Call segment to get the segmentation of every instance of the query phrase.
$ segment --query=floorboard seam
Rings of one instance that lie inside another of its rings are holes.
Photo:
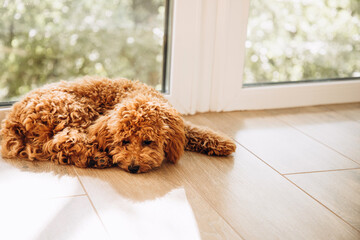
[[[355,227],[340,216],[329,208],[324,204],[322,203],[314,197],[308,193],[295,183],[290,180],[291,179],[286,178],[286,176],[282,176],[286,179],[301,190],[302,191],[310,197],[316,201],[332,213],[342,220],[355,230],[360,233],[360,230]]]
[[[263,160],[250,150],[237,141],[235,140],[237,143],[254,156],[269,167],[276,172],[282,177],[303,192],[308,196],[318,203],[333,214],[340,219],[349,226],[356,231],[360,233],[360,230],[359,230],[355,227],[349,223],[337,214],[330,209],[325,205],[311,195],[294,183],[289,179],[274,168],[269,164]]]
[[[99,219],[101,223],[104,228],[104,229],[107,234],[109,239],[111,239],[111,237],[109,233],[98,212],[94,205],[94,204],[89,195],[77,172],[76,169],[74,169],[79,182],[83,189],[92,207],[95,212],[95,213]]]
[[[56,199],[69,198],[82,197],[87,195],[85,194],[76,194],[74,195],[60,196],[48,198],[51,199]]]
[[[317,171],[303,172],[299,172],[289,173],[281,174],[285,176],[291,175],[302,174],[320,173],[331,172],[343,171],[352,170],[356,170],[360,169],[360,167],[356,168],[352,168],[340,169],[322,170]]]
[[[201,194],[201,190],[200,190],[195,186],[191,183],[186,174],[180,174],[184,176],[185,176],[185,180],[194,190],[201,198],[205,200],[218,215],[219,216],[223,219],[225,223],[229,225],[230,227],[241,239],[246,240],[232,225],[232,224],[228,222],[226,218],[224,218],[224,216],[216,210],[215,206],[213,206],[213,205],[205,195]]]
[[[360,166],[360,163],[354,160],[342,153],[328,145],[315,138],[301,130],[287,122],[275,116],[274,116],[275,118],[283,123],[299,132],[310,138],[324,146],[337,153],[343,156],[344,157]]]

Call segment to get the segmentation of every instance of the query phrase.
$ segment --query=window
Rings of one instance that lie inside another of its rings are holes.
[[[167,91],[168,85],[166,80],[167,76],[168,61],[166,57],[167,49],[167,37],[163,37],[168,33],[169,6],[168,1],[164,0],[117,0],[107,1],[85,0],[74,1],[68,0],[5,0],[0,3],[0,43],[0,102],[12,101],[17,99],[32,89],[48,83],[62,80],[70,80],[80,76],[89,75],[104,76],[113,78],[122,77],[141,80],[161,91]]]
[[[183,113],[263,109],[352,102],[360,101],[359,58],[359,1],[353,0],[321,0],[317,1],[303,0],[216,0],[212,1],[200,0],[182,0],[174,2],[174,26],[172,48],[171,90],[168,98],[173,105]],[[278,37],[282,37],[281,32],[288,38],[281,47],[280,60],[274,56],[261,59],[261,54],[269,54],[272,42],[278,47]],[[257,35],[255,27],[272,28],[275,32],[268,40],[269,34]],[[273,8],[281,6],[280,13],[276,12],[276,20],[269,23],[270,15],[265,6]],[[302,19],[303,25],[312,25],[305,31],[297,27],[298,19],[293,16],[303,18],[309,14],[309,19]],[[252,23],[252,17],[257,14],[251,12],[255,4],[260,4],[254,7],[260,9],[260,16],[255,16],[257,24]],[[296,81],[303,80],[323,79],[328,80],[335,78],[345,78],[340,81]],[[289,53],[286,46],[288,40],[293,44],[298,44]],[[279,84],[262,84],[255,87],[258,81],[265,82],[276,80]],[[324,14],[335,15],[329,22],[322,20]],[[313,63],[316,68],[304,71],[304,65]],[[296,13],[302,7],[309,9],[309,13]],[[320,4],[330,6],[330,13],[322,7],[316,7]],[[263,69],[262,62],[268,61],[270,69]],[[252,50],[261,53],[250,59],[255,54],[247,54]],[[336,31],[322,31],[326,27],[335,28]],[[294,81],[298,84],[280,84],[288,81]],[[258,65],[253,69],[248,65],[255,62]],[[286,62],[286,69],[281,65],[285,58]],[[282,25],[276,32],[275,24]],[[308,36],[298,35],[300,30]],[[248,28],[251,33],[247,39]],[[296,51],[306,49],[300,54]],[[250,37],[255,32],[255,38]],[[318,45],[320,40],[324,45]],[[292,11],[296,14],[291,17]],[[322,47],[328,44],[327,48]]]
[[[355,79],[360,78],[360,4],[358,0],[320,0],[316,1],[308,0],[251,0],[247,31],[245,68],[244,73],[244,83],[248,86],[258,85],[260,83],[288,82],[310,80],[328,80]]]
[[[0,6],[0,101],[13,101],[31,89],[46,83],[85,75],[120,76],[143,81],[166,93],[168,99],[176,109],[183,113],[262,109],[360,101],[359,57],[359,0],[321,0],[317,1],[303,0],[210,0],[115,0],[107,1],[85,0],[74,1],[66,0],[4,0]],[[271,11],[277,13],[273,21]],[[295,81],[299,84],[282,84]],[[339,78],[343,81],[328,81]],[[256,32],[263,28],[263,34]],[[266,84],[274,82],[280,84]]]

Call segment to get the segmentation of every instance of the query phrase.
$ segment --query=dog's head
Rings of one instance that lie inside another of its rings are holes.
[[[105,151],[112,157],[113,163],[126,171],[133,173],[139,173],[146,172],[152,169],[160,167],[164,159],[168,159],[171,162],[175,163],[183,153],[185,141],[184,124],[182,119],[178,112],[169,105],[160,101],[155,101],[151,98],[145,96],[134,99],[128,100],[119,104],[116,108],[107,114],[99,118],[89,131],[95,137],[100,150]]]

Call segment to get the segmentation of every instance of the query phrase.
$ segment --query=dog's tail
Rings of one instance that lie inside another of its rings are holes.
[[[189,122],[185,121],[185,125],[186,143],[185,150],[208,154],[208,155],[225,156],[235,152],[236,146],[233,140],[226,136],[222,134],[215,132],[209,128],[197,126]]]

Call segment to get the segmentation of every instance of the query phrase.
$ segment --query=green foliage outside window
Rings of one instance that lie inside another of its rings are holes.
[[[246,45],[246,56],[244,74],[245,83],[274,82],[337,78],[351,78],[360,77],[360,0],[250,0],[250,12]]]
[[[62,80],[70,80],[80,76],[89,75],[116,77],[125,77],[131,79],[138,79],[161,90],[162,77],[164,20],[165,15],[164,0],[114,0],[108,1],[86,0],[0,0],[0,101],[15,100],[33,88],[52,82]]]

